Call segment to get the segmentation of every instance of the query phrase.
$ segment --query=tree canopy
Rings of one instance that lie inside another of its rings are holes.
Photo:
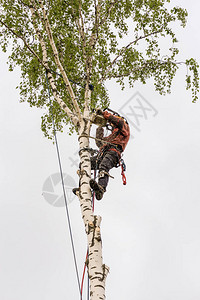
[[[106,80],[114,79],[124,88],[127,78],[130,88],[137,80],[145,84],[150,77],[154,79],[155,89],[162,94],[169,93],[174,76],[182,63],[186,64],[188,69],[186,76],[186,88],[192,88],[193,103],[197,100],[199,88],[198,65],[194,58],[186,59],[184,63],[176,60],[179,51],[177,46],[178,42],[173,27],[174,21],[184,28],[186,24],[187,12],[184,8],[170,6],[170,0],[22,0],[0,0],[0,44],[3,51],[10,50],[9,63],[10,72],[18,65],[21,70],[21,81],[19,85],[21,101],[27,101],[30,105],[46,109],[42,121],[42,129],[47,137],[51,135],[51,118],[49,114],[49,104],[45,69],[51,74],[53,85],[51,86],[57,96],[63,101],[62,106],[57,102],[53,101],[53,109],[57,130],[62,130],[63,126],[71,122],[70,113],[77,114],[76,103],[82,113],[84,109],[86,98],[86,89],[91,83],[94,87],[89,103],[88,101],[89,110],[99,107],[105,108],[109,103],[109,97],[105,85]],[[168,45],[167,49],[162,47],[163,38],[167,40]],[[68,114],[61,108],[68,107]]]

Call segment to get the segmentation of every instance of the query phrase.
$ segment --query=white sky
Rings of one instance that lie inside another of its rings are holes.
[[[107,279],[107,299],[161,300],[200,300],[200,218],[199,187],[200,165],[200,139],[199,135],[200,119],[200,103],[192,104],[191,93],[185,91],[184,77],[186,70],[183,66],[175,79],[171,95],[163,97],[154,92],[151,84],[144,86],[136,84],[134,88],[123,91],[113,83],[108,84],[111,100],[111,107],[117,110],[138,91],[159,113],[154,117],[149,112],[147,120],[141,120],[140,133],[131,126],[132,132],[135,138],[130,141],[125,154],[125,159],[127,166],[127,187],[122,185],[119,168],[111,171],[116,180],[111,180],[107,192],[102,201],[96,203],[95,213],[102,216],[103,261],[110,267],[110,273]],[[54,207],[47,202],[42,195],[43,184],[50,175],[59,172],[55,148],[50,141],[44,138],[40,128],[41,111],[19,103],[15,87],[19,81],[19,72],[8,73],[5,54],[0,53],[0,81],[1,91],[0,132],[1,144],[0,155],[1,171],[0,175],[1,189],[0,214],[0,300],[50,300],[79,299],[65,211],[63,207]],[[200,1],[173,0],[174,5],[180,5],[188,9],[189,15],[187,28],[183,30],[177,27],[179,46],[182,52],[181,58],[195,57],[199,61],[200,44],[198,30],[200,26],[199,13]],[[69,205],[79,269],[81,274],[85,258],[86,246],[84,227],[81,218],[78,201],[74,199]],[[75,153],[78,145],[74,136],[58,135],[64,172],[69,175],[78,183],[75,166],[72,167],[69,157],[76,159]]]

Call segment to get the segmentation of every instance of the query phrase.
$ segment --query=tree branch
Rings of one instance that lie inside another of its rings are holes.
[[[24,1],[20,0],[18,0],[20,3],[29,8],[30,8],[30,5],[26,4]]]
[[[113,78],[121,78],[126,77],[131,75],[131,73],[139,72],[146,68],[147,66],[149,69],[150,62],[145,62],[143,66],[136,68],[135,68],[128,72],[123,74],[115,75],[111,76],[110,79]],[[156,60],[157,65],[156,67],[150,67],[150,69],[154,69],[158,66],[165,65],[169,63],[168,61]],[[176,65],[187,64],[184,62],[171,61],[172,64]]]
[[[1,20],[0,19],[0,23],[6,27],[10,32],[18,38],[22,40],[29,51],[36,57],[39,62],[39,63],[45,67],[44,63],[37,54],[30,46],[27,42],[25,38],[22,36],[21,36],[18,34],[13,30],[4,22]]]
[[[79,18],[76,18],[75,13],[72,6],[72,10],[73,12],[76,25],[78,31],[81,39],[82,44],[83,56],[83,57],[86,62],[86,58],[85,45],[86,47],[85,34],[83,20],[81,10],[81,2],[79,5]],[[81,23],[80,25],[79,19],[81,19]]]
[[[159,31],[152,32],[143,36],[138,37],[137,39],[131,42],[120,50],[118,55],[114,58],[109,67],[106,71],[102,77],[99,81],[98,83],[102,83],[103,81],[107,79],[107,76],[109,72],[110,72],[112,68],[119,58],[119,57],[123,55],[123,54],[131,45],[135,44],[140,40],[147,38],[147,37],[158,33],[162,31],[161,30],[157,30]]]
[[[68,116],[72,121],[75,124],[73,125],[77,125],[77,116],[70,110],[62,99],[61,99],[56,87],[55,81],[51,73],[50,72],[48,62],[48,57],[46,45],[44,40],[38,27],[36,21],[35,23],[36,17],[35,11],[36,7],[34,8],[35,5],[34,0],[31,0],[31,1],[33,5],[30,9],[33,21],[33,25],[35,29],[37,35],[39,39],[40,44],[42,49],[43,57],[43,64],[45,68],[47,71],[48,79],[50,83],[52,90],[53,95],[55,99],[63,110],[65,111]]]
[[[81,1],[79,4],[79,14],[80,24],[78,20],[81,36],[82,36],[82,40],[85,47],[86,40],[85,42],[85,34],[84,23],[83,19],[82,10]]]
[[[107,14],[105,14],[103,19],[100,21],[99,25],[101,26],[107,19],[109,17],[113,7],[114,7],[115,4],[119,2],[119,0],[113,0],[110,5],[109,9],[107,10]]]
[[[59,68],[68,91],[71,97],[75,110],[78,115],[79,122],[81,122],[82,118],[81,116],[81,112],[77,101],[70,83],[65,71],[60,61],[57,48],[56,47],[52,33],[51,27],[46,13],[45,9],[41,0],[39,0],[39,3],[43,13],[44,23],[45,21],[45,26],[49,39],[54,55],[56,63],[58,67]]]
[[[100,14],[101,2],[103,0],[99,0],[97,4],[96,1],[97,0],[94,0],[95,12],[95,20],[94,25],[92,31],[92,32],[89,42],[89,46],[92,48],[94,48],[96,42],[98,38],[98,31],[100,18]]]
[[[89,109],[89,105],[91,100],[91,92],[89,89],[89,85],[91,76],[92,62],[92,56],[95,45],[98,39],[98,32],[100,16],[100,12],[101,4],[102,0],[98,0],[98,3],[94,0],[95,14],[95,19],[90,38],[88,43],[89,47],[89,52],[87,57],[86,55],[86,80],[85,99],[85,106],[84,113],[88,116]],[[83,18],[82,21],[83,23]]]

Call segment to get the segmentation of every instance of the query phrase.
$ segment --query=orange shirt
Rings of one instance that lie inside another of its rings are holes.
[[[122,149],[123,152],[129,140],[130,136],[130,130],[129,126],[123,118],[119,117],[107,112],[108,111],[104,111],[103,114],[104,118],[114,125],[114,127],[111,134],[107,137],[102,138],[106,141],[116,145],[120,145]]]

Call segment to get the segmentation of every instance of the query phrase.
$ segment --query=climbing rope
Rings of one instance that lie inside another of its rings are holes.
[[[76,274],[78,285],[80,296],[81,300],[82,300],[82,296],[80,283],[76,256],[74,243],[73,238],[71,223],[70,218],[67,201],[65,189],[64,185],[64,181],[62,167],[61,161],[60,154],[57,137],[55,127],[55,125],[53,113],[51,102],[50,90],[49,85],[48,77],[47,73],[48,73],[46,70],[46,77],[48,92],[49,99],[50,109],[52,120],[53,129],[56,147],[57,154],[59,167],[63,192],[65,204],[67,218],[68,222],[68,226],[70,235],[71,244],[72,248],[73,256],[75,267]]]

